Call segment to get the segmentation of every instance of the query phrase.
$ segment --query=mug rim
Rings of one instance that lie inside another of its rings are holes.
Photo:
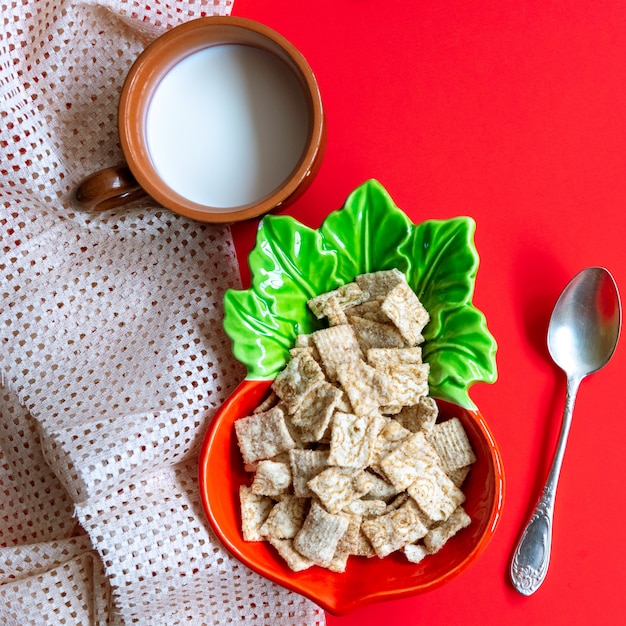
[[[189,21],[170,29],[147,46],[132,65],[123,85],[118,110],[118,127],[121,146],[129,168],[141,187],[152,197],[172,212],[203,222],[224,223],[236,222],[259,216],[293,201],[307,188],[319,168],[326,141],[326,123],[319,87],[313,71],[300,51],[284,37],[266,25],[246,18],[227,16],[206,16]],[[301,84],[308,105],[309,129],[307,141],[302,155],[292,171],[280,185],[265,196],[248,204],[227,209],[210,207],[186,198],[166,184],[159,175],[148,151],[145,133],[146,115],[152,97],[162,77],[177,64],[192,54],[213,46],[226,44],[249,45],[273,54],[291,70]]]

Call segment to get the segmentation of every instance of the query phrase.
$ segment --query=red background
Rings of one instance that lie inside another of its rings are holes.
[[[329,122],[328,149],[320,173],[306,194],[287,212],[315,228],[329,211],[339,208],[351,190],[369,178],[377,178],[413,221],[470,214],[477,222],[476,243],[481,259],[474,302],[485,314],[499,345],[497,384],[475,386],[471,393],[491,427],[503,453],[507,480],[506,509],[495,537],[480,560],[448,585],[412,599],[377,604],[341,618],[327,617],[329,626],[366,626],[370,624],[493,625],[526,624],[579,625],[623,623],[626,550],[620,521],[626,514],[623,453],[626,431],[623,378],[626,371],[626,352],[622,344],[607,367],[581,384],[558,492],[552,558],[546,582],[531,598],[522,597],[507,582],[511,552],[544,480],[559,427],[564,397],[564,375],[549,361],[545,338],[550,312],[563,286],[585,265],[605,265],[626,291],[626,257],[623,243],[626,232],[626,6],[622,1],[436,0],[340,0],[324,4],[289,0],[235,0],[233,14],[260,20],[280,32],[304,53],[318,78]],[[255,223],[233,227],[243,267],[254,238]]]

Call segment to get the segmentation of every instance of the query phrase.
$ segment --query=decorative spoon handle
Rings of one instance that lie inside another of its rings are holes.
[[[551,549],[553,519],[556,490],[572,418],[576,394],[580,383],[580,378],[574,377],[568,377],[566,398],[561,430],[554,458],[544,489],[514,552],[510,570],[510,575],[514,586],[522,594],[528,596],[535,592],[543,582],[547,573]]]
[[[530,595],[536,591],[543,581],[547,573],[550,556],[552,535],[552,527],[555,493],[547,484],[537,505],[521,537],[513,556],[510,573],[512,582],[517,590],[524,595]]]

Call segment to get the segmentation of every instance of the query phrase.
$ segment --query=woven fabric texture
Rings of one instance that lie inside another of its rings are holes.
[[[0,41],[0,622],[8,624],[236,624],[323,625],[324,612],[308,601],[261,578],[230,556],[213,536],[199,502],[196,453],[212,415],[244,375],[221,328],[223,291],[241,285],[229,227],[199,224],[166,211],[148,199],[121,210],[91,214],[75,211],[68,200],[74,184],[92,171],[123,162],[115,121],[120,89],[132,62],[150,41],[173,25],[204,15],[229,15],[233,0],[159,2],[2,0]]]

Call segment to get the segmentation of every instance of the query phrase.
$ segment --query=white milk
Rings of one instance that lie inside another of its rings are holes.
[[[308,131],[308,112],[302,88],[295,77],[280,60],[269,53],[249,46],[229,44],[211,47],[194,53],[176,65],[163,79],[155,91],[147,113],[146,130],[147,142],[154,166],[166,183],[184,197],[201,204],[225,210],[257,201],[271,192],[287,178],[304,152]]]

